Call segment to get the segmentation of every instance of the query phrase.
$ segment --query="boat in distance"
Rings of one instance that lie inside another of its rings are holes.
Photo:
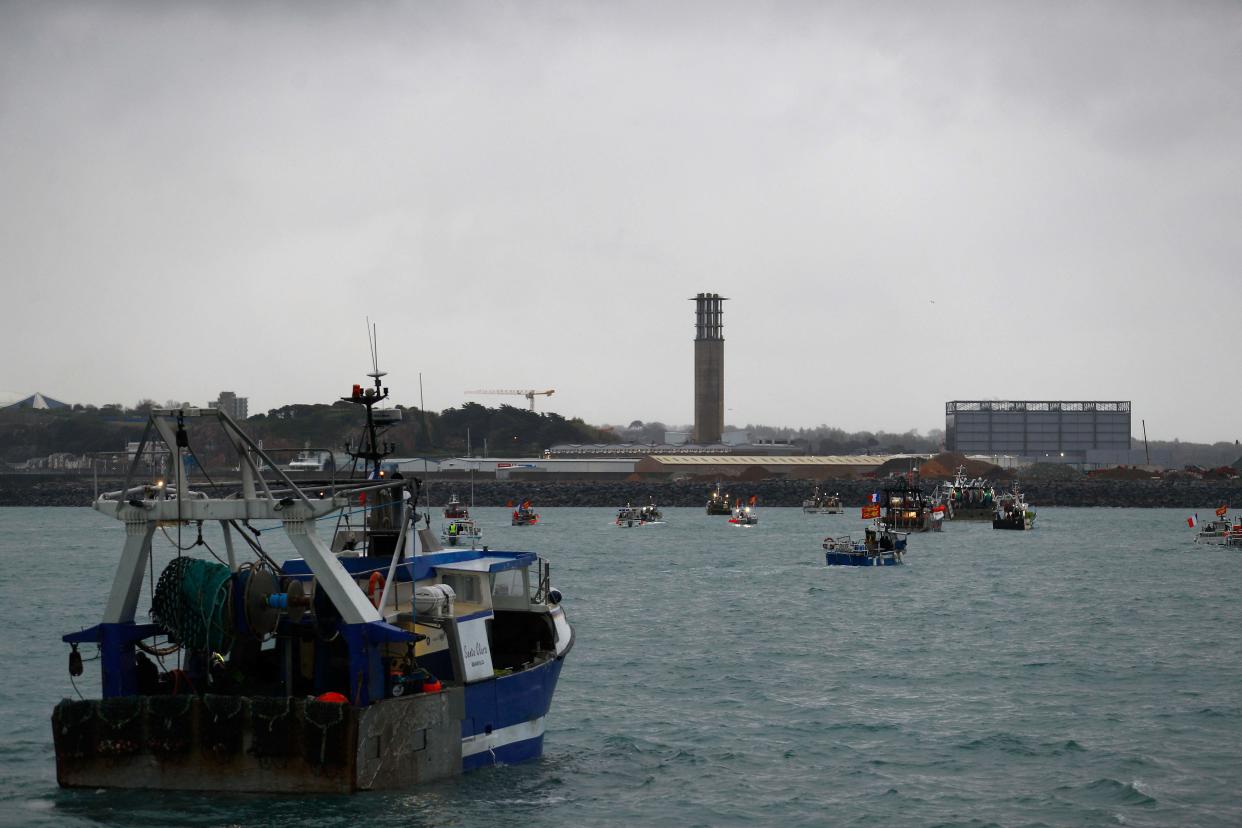
[[[755,507],[756,498],[752,496],[748,504],[744,505],[740,498],[737,501],[730,514],[729,523],[735,526],[748,527],[758,525],[759,519]]]
[[[949,520],[978,521],[989,521],[994,517],[996,493],[993,484],[981,478],[967,479],[965,466],[958,466],[953,481],[940,484],[933,493],[933,503],[944,506]]]
[[[460,502],[456,493],[451,493],[448,501],[443,509],[443,517],[447,520],[461,519],[470,517],[468,509],[464,504]]]
[[[629,504],[619,509],[614,521],[615,525],[629,528],[637,526],[664,526],[663,513],[652,503],[642,507],[634,507]]]
[[[520,503],[513,511],[511,517],[511,526],[527,526],[536,525],[539,521],[539,516],[534,510],[529,501],[525,500]]]
[[[732,512],[732,503],[728,493],[722,491],[721,485],[718,482],[715,487],[709,492],[709,496],[706,505],[706,514],[714,516],[729,516]]]
[[[1228,517],[1228,506],[1222,505],[1215,510],[1215,519],[1209,521],[1200,527],[1197,514],[1187,520],[1191,528],[1200,528],[1194,539],[1196,543],[1232,546],[1242,545],[1242,516],[1233,521]]]
[[[889,528],[911,532],[942,531],[945,509],[938,505],[932,506],[920,487],[904,477],[892,477],[882,483],[880,493],[873,497],[873,502],[877,502],[881,505],[883,523]]]
[[[1010,530],[1029,530],[1033,528],[1037,513],[1030,507],[1015,481],[1010,492],[1003,493],[997,498],[993,523],[993,529]]]
[[[443,527],[440,540],[441,544],[451,547],[466,546],[474,549],[482,540],[482,529],[474,520],[468,517],[463,517],[450,520]]]
[[[136,457],[158,439],[170,466],[169,482],[138,482],[139,459],[134,459],[123,489],[96,497],[94,509],[125,524],[124,546],[99,625],[65,635],[71,676],[84,675],[81,645],[98,645],[101,699],[62,700],[51,717],[60,786],[308,794],[408,788],[471,770],[541,756],[547,715],[562,667],[575,639],[545,559],[532,552],[442,549],[418,512],[420,482],[381,474],[382,448],[371,407],[388,395],[376,370],[374,389],[357,386],[346,400],[366,408],[364,438],[351,454],[364,463],[365,477],[313,494],[300,489],[222,409],[153,409]],[[191,449],[187,425],[218,424],[242,471],[239,493],[192,491],[184,462]],[[157,529],[174,538],[178,552],[154,586],[150,623],[137,621],[136,610]],[[299,556],[276,564],[249,521],[277,521]],[[316,525],[336,517],[330,543],[319,538]]]
[[[879,520],[874,525],[866,527],[862,541],[855,541],[849,535],[825,538],[822,543],[825,554],[826,566],[891,566],[901,564],[908,544],[908,533],[893,531]]]
[[[843,514],[843,506],[839,494],[830,494],[822,493],[819,486],[815,486],[811,496],[802,502],[802,509],[804,513],[813,514]]]

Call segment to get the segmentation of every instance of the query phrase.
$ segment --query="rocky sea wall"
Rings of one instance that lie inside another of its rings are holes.
[[[1211,481],[1205,480],[1146,480],[1128,481],[1083,479],[1071,481],[1031,481],[1021,485],[1031,506],[1179,508],[1205,510],[1224,504],[1242,507],[1242,480]],[[701,482],[607,481],[481,481],[474,483],[474,502],[479,506],[503,506],[529,499],[534,506],[619,507],[627,503],[644,504],[652,499],[661,506],[704,506],[710,486]],[[48,476],[0,475],[0,506],[89,506],[95,489],[92,480]],[[723,487],[732,498],[755,496],[760,506],[800,506],[812,489],[807,481],[771,480],[734,483]],[[876,488],[876,480],[822,480],[821,490],[839,494],[847,506],[860,506]],[[463,500],[470,499],[469,485],[433,482],[428,489],[432,505],[442,505],[453,491]],[[117,481],[100,482],[100,488],[120,488]],[[925,480],[923,490],[930,492],[936,484]]]

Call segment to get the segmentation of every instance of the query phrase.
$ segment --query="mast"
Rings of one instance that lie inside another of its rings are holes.
[[[353,384],[351,396],[340,398],[344,402],[364,406],[366,412],[365,423],[361,443],[356,447],[352,447],[347,442],[345,450],[353,459],[356,467],[359,460],[363,461],[367,479],[379,479],[381,470],[380,465],[383,458],[390,455],[396,448],[392,443],[381,443],[378,439],[379,433],[375,422],[373,407],[389,397],[389,389],[380,382],[386,374],[378,369],[375,327],[368,321],[368,336],[371,349],[373,370],[366,375],[373,380],[373,387],[364,388],[359,384]]]

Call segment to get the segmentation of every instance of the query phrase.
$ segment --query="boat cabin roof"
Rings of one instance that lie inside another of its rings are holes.
[[[434,577],[434,571],[479,572],[496,572],[510,569],[528,567],[535,563],[537,556],[534,552],[518,552],[461,550],[438,552],[414,557],[401,562],[397,568],[397,579],[401,581],[422,580]],[[364,557],[341,557],[337,559],[352,576],[360,577],[374,571],[387,570],[390,558]],[[281,574],[303,578],[311,577],[311,569],[304,559],[296,558],[283,562]]]
[[[495,572],[524,567],[531,562],[518,558],[494,556],[489,556],[471,560],[456,561],[442,564],[433,564],[433,568],[439,571],[466,572]]]

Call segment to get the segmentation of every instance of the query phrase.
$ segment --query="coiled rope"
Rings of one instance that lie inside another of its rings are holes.
[[[231,572],[228,566],[198,559],[180,557],[171,561],[161,574],[156,586],[152,602],[151,617],[167,635],[170,641],[179,643],[191,650],[227,653],[232,643],[232,625],[227,613]]]

